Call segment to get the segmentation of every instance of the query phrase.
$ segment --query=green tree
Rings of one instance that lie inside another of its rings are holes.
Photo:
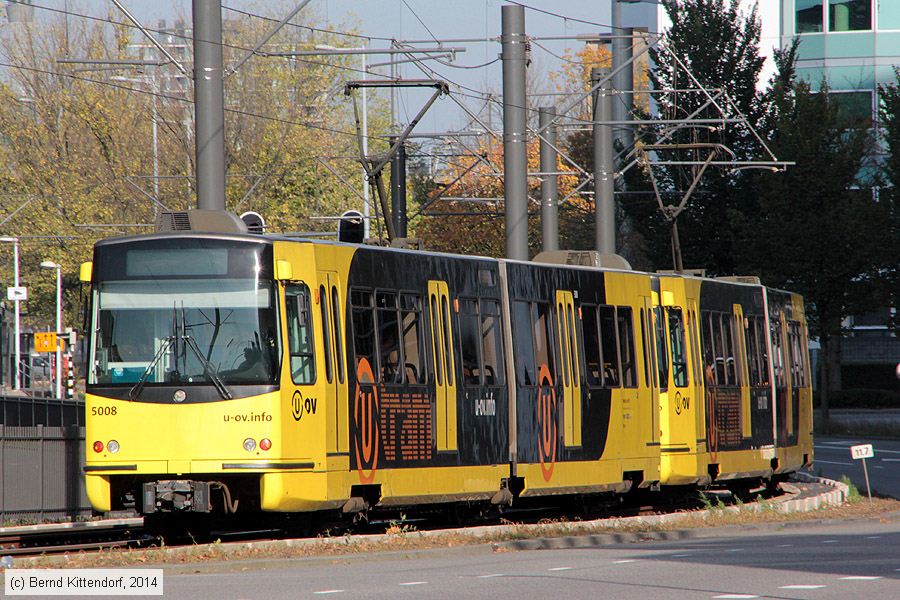
[[[778,157],[797,163],[781,173],[756,175],[751,182],[758,195],[758,204],[747,214],[738,259],[769,284],[804,294],[811,334],[819,339],[824,357],[822,406],[827,410],[827,390],[840,389],[842,321],[847,316],[870,310],[883,291],[883,273],[888,264],[897,258],[885,252],[884,225],[889,219],[889,204],[873,200],[872,182],[863,177],[871,148],[871,134],[868,127],[851,125],[843,118],[837,101],[824,83],[818,91],[813,91],[808,83],[793,78],[794,47],[777,56],[778,73],[769,96],[771,103],[767,118],[773,126],[770,142]]]
[[[721,118],[720,106],[728,118],[746,117],[752,126],[757,126],[762,113],[757,84],[764,60],[759,53],[760,23],[755,7],[747,14],[740,13],[737,0],[661,0],[673,24],[661,44],[680,60],[674,62],[659,49],[650,50],[656,66],[650,73],[650,80],[656,90],[697,89],[699,84],[710,90],[722,90],[733,100],[734,108],[722,98],[702,109],[709,99],[706,94],[694,91],[657,95],[660,118],[677,120],[686,118],[698,111],[694,118]],[[711,167],[706,171],[685,210],[677,219],[685,265],[705,268],[718,275],[735,273],[735,221],[745,197],[742,178]],[[739,161],[754,158],[762,151],[749,128],[730,125],[722,130],[696,126],[680,128],[665,144],[721,144],[732,150]],[[652,261],[661,268],[671,265],[670,230],[665,220],[654,214],[656,203],[649,199],[622,204],[638,232],[647,240]],[[653,171],[666,204],[677,205],[691,184],[698,166],[656,166]],[[680,161],[704,161],[710,150],[703,148],[690,150],[664,150],[657,153],[661,160]],[[720,153],[719,160],[728,158]]]

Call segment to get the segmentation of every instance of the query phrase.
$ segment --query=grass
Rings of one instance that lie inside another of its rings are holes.
[[[548,521],[532,525],[510,522],[498,526],[465,531],[453,530],[430,532],[419,532],[402,517],[390,524],[385,535],[325,537],[300,541],[294,540],[248,543],[222,543],[166,548],[132,549],[115,549],[94,553],[79,553],[14,561],[18,567],[75,567],[79,568],[173,566],[201,563],[223,563],[227,561],[254,561],[320,557],[324,558],[393,551],[408,551],[494,544],[494,551],[510,551],[501,543],[525,539],[606,534],[635,534],[773,523],[784,524],[793,522],[871,518],[876,518],[900,509],[900,501],[880,498],[862,503],[858,490],[852,487],[850,498],[842,506],[831,506],[805,513],[781,513],[777,501],[758,499],[755,503],[726,506],[718,498],[702,497],[706,510],[683,513],[676,519],[659,522],[637,519],[612,519],[590,522]]]

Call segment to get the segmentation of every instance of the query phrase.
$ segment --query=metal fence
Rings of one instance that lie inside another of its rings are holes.
[[[0,523],[71,519],[90,514],[90,507],[86,497],[83,480],[84,451],[83,403],[50,399],[19,397],[0,397]]]

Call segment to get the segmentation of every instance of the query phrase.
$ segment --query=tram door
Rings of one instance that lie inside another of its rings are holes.
[[[429,328],[431,339],[431,356],[433,367],[435,390],[437,451],[457,451],[457,399],[453,347],[453,334],[448,287],[446,281],[428,281]]]
[[[569,291],[556,291],[556,322],[560,361],[561,375],[563,386],[563,420],[564,444],[568,447],[580,447],[582,443],[582,399],[580,381],[580,371],[577,333],[574,316],[575,312],[573,294]]]
[[[347,433],[349,425],[347,398],[345,387],[345,354],[344,350],[343,313],[337,273],[329,271],[318,271],[319,287],[315,294],[322,331],[323,358],[326,378],[326,404],[327,414],[333,417],[327,437],[327,451],[334,453],[349,452],[349,442]]]

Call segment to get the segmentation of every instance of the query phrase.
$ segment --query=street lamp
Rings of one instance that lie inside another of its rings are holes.
[[[40,263],[40,267],[46,269],[56,269],[57,274],[56,285],[56,333],[58,337],[62,331],[61,293],[61,267],[58,263],[48,260]],[[62,400],[62,375],[61,352],[59,341],[57,337],[56,352],[56,398]]]
[[[14,343],[15,353],[15,363],[13,383],[15,391],[20,389],[21,350],[20,345],[20,302],[19,285],[19,239],[16,237],[2,236],[0,242],[14,243],[14,291],[7,293],[11,295],[10,299],[14,300],[15,308],[15,339]]]

